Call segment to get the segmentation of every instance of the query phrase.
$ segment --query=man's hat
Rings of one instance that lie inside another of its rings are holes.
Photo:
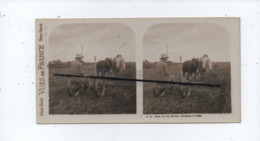
[[[162,55],[161,53],[161,58],[159,59],[169,58],[168,55],[163,53]]]
[[[76,54],[76,55],[75,59],[79,58],[83,58],[84,57],[80,54]]]

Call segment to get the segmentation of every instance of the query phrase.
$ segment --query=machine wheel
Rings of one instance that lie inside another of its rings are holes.
[[[167,90],[168,89],[160,89],[158,85],[156,85],[156,86],[153,90],[153,92],[156,97],[160,97],[164,96]]]
[[[75,81],[71,80],[68,82],[68,91],[70,96],[77,96],[80,92],[83,86],[83,84],[80,84],[80,82],[73,80]]]

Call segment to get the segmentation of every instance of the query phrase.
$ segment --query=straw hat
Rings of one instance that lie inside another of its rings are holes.
[[[84,57],[80,54],[76,54],[76,55],[75,59],[79,58],[83,58]]]
[[[161,58],[159,59],[169,58],[167,54],[163,53],[162,55],[161,53]]]

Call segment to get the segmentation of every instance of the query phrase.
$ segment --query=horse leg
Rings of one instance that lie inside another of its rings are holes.
[[[101,97],[104,96],[106,88],[105,87],[106,83],[107,85],[107,80],[103,80],[102,83],[102,87],[101,85],[102,88],[101,93]],[[107,74],[106,72],[105,77],[108,77],[108,73]]]
[[[98,88],[98,87],[100,80],[99,79],[95,79],[95,90],[99,89]],[[102,72],[98,72],[98,76],[102,76]]]

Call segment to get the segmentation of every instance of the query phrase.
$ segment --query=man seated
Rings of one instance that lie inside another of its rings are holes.
[[[77,96],[79,94],[83,87],[85,88],[90,87],[90,83],[89,79],[82,78],[76,77],[78,78],[71,78],[69,82],[69,91],[70,95],[75,96]],[[83,70],[83,63],[82,58],[84,57],[80,54],[76,54],[75,60],[71,63],[70,70],[70,74],[72,75],[83,76],[87,76],[85,72]]]
[[[169,58],[167,54],[161,54],[160,61],[156,63],[156,69],[155,67],[156,76],[157,80],[162,81],[175,81],[175,79],[174,75],[170,74],[169,71],[167,63],[168,58]],[[168,88],[172,87],[173,89],[173,85],[166,84],[160,83],[156,83],[155,95],[158,96],[163,96]]]

